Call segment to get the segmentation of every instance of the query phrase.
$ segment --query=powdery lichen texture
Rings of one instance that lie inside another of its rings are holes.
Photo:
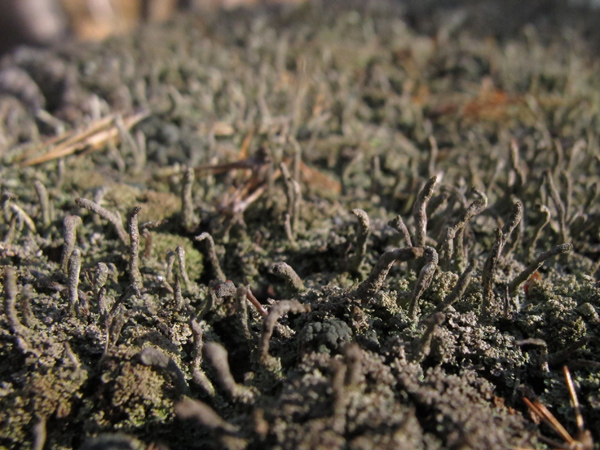
[[[600,418],[599,286],[600,210],[598,201],[600,90],[593,32],[582,38],[597,13],[557,3],[525,21],[509,3],[501,12],[484,2],[455,5],[384,1],[340,2],[205,13],[95,44],[67,44],[51,49],[22,48],[0,61],[0,143],[2,304],[0,321],[0,446],[9,449],[194,449],[375,449],[540,448],[540,434],[554,439],[551,429],[535,425],[522,398],[540,399],[573,434],[576,427],[561,366],[571,369],[587,426],[597,443]]]

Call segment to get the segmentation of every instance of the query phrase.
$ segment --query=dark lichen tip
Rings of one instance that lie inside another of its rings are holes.
[[[302,304],[300,302],[293,300],[281,300],[271,307],[268,315],[263,320],[263,326],[258,348],[258,358],[261,364],[268,368],[272,369],[276,367],[277,365],[276,359],[269,354],[270,340],[277,322],[281,317],[290,312],[297,313],[309,312],[311,310],[311,306]]]
[[[381,289],[390,270],[395,262],[407,261],[421,257],[424,253],[423,247],[406,247],[404,248],[390,250],[384,253],[379,259],[368,278],[359,285],[355,292],[356,297],[360,298],[364,303]]]
[[[129,245],[129,237],[123,226],[121,219],[118,215],[106,209],[94,202],[84,198],[75,198],[75,204],[80,207],[88,210],[94,213],[108,221],[113,225],[116,231],[119,238],[125,245]]]
[[[510,295],[516,295],[518,288],[531,277],[531,275],[539,269],[544,263],[548,259],[555,256],[572,251],[573,247],[573,243],[564,243],[553,247],[549,250],[540,254],[529,266],[515,277],[511,282],[509,286]]]
[[[63,220],[64,244],[61,259],[61,269],[67,274],[69,260],[76,244],[76,233],[77,227],[81,225],[82,221],[80,216],[67,214]]]
[[[76,311],[80,304],[79,297],[79,282],[82,258],[81,252],[78,248],[74,248],[69,259],[68,280],[68,292],[69,304],[73,315],[75,315]]]
[[[226,277],[221,268],[215,249],[214,241],[212,237],[209,233],[205,232],[194,238],[197,241],[203,243],[204,255],[212,272],[212,277],[216,280],[222,282],[226,281]]]
[[[178,417],[184,419],[193,419],[209,429],[220,431],[227,433],[236,433],[240,428],[226,421],[209,406],[201,401],[188,398],[184,398],[175,405],[175,412]]]
[[[280,262],[270,265],[269,271],[273,274],[283,279],[290,288],[296,292],[301,292],[306,289],[303,281],[294,270],[291,266],[284,262]]]
[[[228,359],[228,353],[224,346],[215,342],[206,342],[203,349],[204,355],[210,363],[214,371],[218,384],[228,395],[232,400],[241,401],[245,403],[252,403],[254,399],[254,395],[253,391],[242,385],[236,382],[231,372]]]
[[[388,222],[388,226],[392,227],[401,234],[404,239],[405,243],[407,247],[413,247],[412,242],[410,234],[408,229],[400,215],[397,215],[396,217]]]

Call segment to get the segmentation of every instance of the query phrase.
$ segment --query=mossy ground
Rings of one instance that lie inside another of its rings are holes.
[[[600,60],[594,50],[594,13],[558,2],[532,2],[527,11],[509,1],[500,12],[483,1],[461,6],[390,1],[326,2],[291,8],[230,12],[178,18],[173,23],[97,44],[73,44],[46,50],[23,48],[0,61],[0,172],[3,196],[0,229],[0,264],[5,267],[0,322],[0,448],[144,448],[405,449],[542,447],[538,432],[553,438],[551,430],[534,424],[521,397],[539,397],[573,433],[576,427],[561,369],[566,364],[573,373],[586,424],[600,443],[600,288],[597,267],[600,250],[600,144]],[[386,250],[410,245],[387,222],[400,213],[415,241],[418,218],[412,211],[424,182],[435,175],[439,179],[428,205],[426,246],[437,249],[433,278],[420,297],[415,319],[409,311],[426,259],[396,263],[372,295],[357,294]],[[127,116],[143,109],[149,116],[129,130],[117,126],[116,140],[91,151],[81,149],[62,159],[25,167],[31,148],[43,142],[41,153],[53,149],[52,136],[83,128],[112,113]],[[136,292],[129,245],[121,240],[112,224],[74,203],[80,197],[98,201],[120,217],[126,229],[129,210],[139,205],[141,285]],[[264,318],[235,290],[247,285],[267,310],[287,298],[311,307],[309,312],[285,314],[274,328],[267,360],[258,351]],[[75,243],[82,257],[77,300],[73,300],[73,277],[60,265],[66,246],[62,220],[69,214],[82,216]],[[483,192],[488,206],[469,220],[453,257],[443,257],[443,235]],[[494,229],[505,228],[517,200],[523,204],[523,218],[507,237],[487,290],[485,267],[495,244]],[[509,293],[509,284],[538,254],[566,241],[574,248],[545,262],[533,280]],[[175,416],[176,405],[185,396],[205,403],[222,418],[203,425]],[[350,211],[359,207],[370,217],[370,232],[361,265],[355,266],[357,219]],[[218,342],[226,349],[235,387],[228,385],[214,359],[201,351],[201,342]],[[208,171],[203,167],[250,158],[264,147],[271,158],[249,170]],[[472,258],[475,266],[470,283],[454,304],[435,315]],[[205,231],[212,235],[224,275],[234,284],[219,280],[202,243],[193,238]],[[269,270],[275,262],[287,262],[303,280],[304,289],[288,285]],[[197,168],[191,191],[194,217],[186,217],[181,166]],[[293,183],[280,177],[279,163],[286,163],[303,194],[298,211],[293,208]],[[535,230],[545,219],[537,203],[547,206],[551,219],[534,242]],[[48,206],[42,205],[36,180],[48,190]],[[178,265],[177,246],[185,252],[186,274]],[[11,297],[10,276],[16,274],[17,297]],[[487,315],[480,315],[483,300],[491,292]],[[291,213],[291,230],[286,230],[284,214]],[[254,191],[257,200],[243,204]]]

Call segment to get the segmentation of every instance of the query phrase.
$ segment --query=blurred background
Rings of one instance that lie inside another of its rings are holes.
[[[46,46],[67,38],[82,40],[101,40],[111,35],[127,33],[141,23],[165,21],[179,10],[211,11],[219,8],[230,9],[268,5],[293,5],[307,2],[336,3],[350,6],[355,2],[371,2],[376,0],[0,0],[0,55],[21,44]],[[441,23],[445,26],[466,27],[482,36],[509,36],[521,29],[524,24],[533,24],[551,34],[557,32],[556,26],[564,27],[570,25],[578,29],[591,43],[600,45],[600,32],[598,26],[600,0],[389,0],[398,4],[404,10],[407,23],[421,32],[435,34]]]
[[[0,0],[0,53],[4,53],[21,44],[40,45],[49,45],[62,39],[70,37],[82,40],[100,40],[110,35],[126,33],[141,23],[164,21],[178,10],[207,10],[219,8],[228,9],[265,4],[300,3],[304,0]]]

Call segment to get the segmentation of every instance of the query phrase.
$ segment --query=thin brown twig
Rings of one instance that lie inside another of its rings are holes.
[[[120,135],[119,128],[116,124],[117,115],[114,114],[90,124],[85,130],[68,133],[58,139],[54,138],[48,142],[49,148],[45,153],[39,156],[26,159],[19,163],[21,167],[33,166],[77,153],[84,150],[90,150],[94,151],[103,148],[109,143],[118,140]],[[149,112],[142,111],[123,118],[123,127],[128,130],[149,116]]]

